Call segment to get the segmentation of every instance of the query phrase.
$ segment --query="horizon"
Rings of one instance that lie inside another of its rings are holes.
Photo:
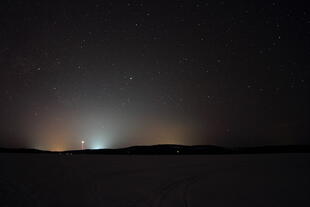
[[[310,145],[310,143],[294,143],[286,142],[288,143],[265,142],[258,143],[252,144],[246,143],[241,143],[237,144],[233,143],[229,144],[221,143],[196,143],[192,144],[176,143],[161,143],[143,144],[139,143],[135,144],[130,144],[108,145],[98,144],[99,143],[104,143],[104,140],[99,141],[95,142],[96,144],[92,144],[93,142],[89,143],[86,141],[83,142],[84,148],[83,150],[81,144],[82,139],[77,141],[74,145],[68,146],[59,146],[55,145],[47,146],[38,146],[16,145],[12,145],[8,144],[0,146],[0,148],[7,149],[31,149],[44,151],[57,152],[73,151],[84,150],[90,150],[113,149],[120,149],[138,146],[154,146],[167,145],[174,146],[172,145],[183,146],[215,146],[227,148],[236,148],[240,147],[242,148],[253,147],[276,146],[306,146]]]
[[[114,150],[123,150],[130,149],[138,147],[140,148],[161,147],[173,147],[171,148],[178,147],[186,147],[184,148],[191,147],[189,148],[198,147],[213,147],[221,149],[232,150],[252,149],[254,150],[260,148],[276,148],[278,149],[279,147],[284,149],[288,147],[308,147],[309,149],[307,152],[310,152],[310,148],[310,144],[296,145],[276,145],[271,145],[273,144],[268,145],[264,145],[242,146],[232,146],[212,145],[213,144],[207,145],[192,145],[172,144],[157,144],[153,145],[131,145],[115,148],[92,148],[76,149],[56,150],[52,150],[35,148],[31,148],[9,147],[0,147],[0,150],[13,150],[18,152],[19,151],[28,150],[33,151],[31,150],[42,152],[52,152],[50,153],[59,152],[84,152],[95,151]]]

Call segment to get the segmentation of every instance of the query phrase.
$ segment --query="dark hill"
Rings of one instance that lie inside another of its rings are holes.
[[[310,153],[310,145],[299,145],[277,146],[269,146],[249,147],[227,148],[218,146],[210,145],[196,145],[192,146],[180,145],[153,145],[151,146],[134,146],[126,148],[114,149],[85,150],[69,151],[70,153],[77,154],[186,154],[246,154],[269,153]]]
[[[83,150],[75,150],[60,152],[55,152],[45,151],[33,149],[18,149],[0,148],[0,153],[52,153],[75,154],[138,154],[152,155],[159,154],[157,155],[182,154],[186,155],[195,154],[251,154],[274,153],[310,153],[310,145],[303,145],[271,146],[245,147],[228,148],[212,145],[196,145],[192,146],[180,145],[153,145],[151,146],[134,146],[125,148],[113,149],[103,149],[93,150],[89,149]]]
[[[19,148],[0,148],[0,153],[54,153],[50,151],[39,150],[37,149]]]

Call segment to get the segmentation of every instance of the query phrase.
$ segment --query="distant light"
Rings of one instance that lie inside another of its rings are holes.
[[[105,149],[103,147],[99,146],[94,146],[96,147],[92,147],[92,149]]]
[[[83,139],[81,142],[81,149],[84,150],[84,145],[85,141]]]
[[[98,143],[92,143],[90,147],[92,149],[103,149],[106,147],[101,143],[100,143],[96,142]]]
[[[93,135],[89,140],[86,141],[88,141],[88,145],[90,149],[103,149],[107,148],[106,135],[98,134],[97,135]]]

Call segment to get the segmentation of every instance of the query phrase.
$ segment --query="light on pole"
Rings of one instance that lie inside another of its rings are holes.
[[[81,142],[81,147],[83,151],[84,149],[84,145],[85,141],[83,139]]]

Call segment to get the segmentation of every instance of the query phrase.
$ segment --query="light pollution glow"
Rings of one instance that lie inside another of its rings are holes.
[[[172,144],[191,144],[186,142],[186,138],[192,135],[192,128],[191,124],[180,122],[173,120],[160,120],[153,117],[144,118],[142,121],[137,119],[133,121],[124,119],[123,117],[117,118],[110,116],[104,116],[99,113],[96,116],[92,114],[82,117],[78,117],[66,112],[61,114],[59,112],[49,115],[36,117],[29,121],[27,127],[28,136],[31,137],[32,143],[30,147],[38,149],[54,151],[60,151],[81,149],[81,141],[85,139],[84,149],[94,149],[113,148],[124,147],[134,145]]]

